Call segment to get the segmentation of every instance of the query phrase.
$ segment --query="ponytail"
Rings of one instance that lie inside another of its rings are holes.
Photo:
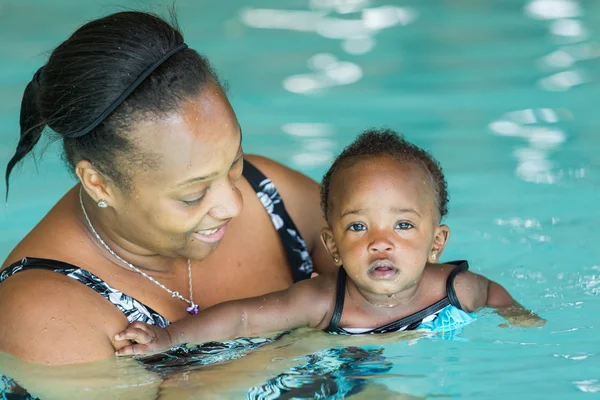
[[[8,197],[10,175],[16,165],[25,158],[39,141],[46,125],[62,142],[65,160],[72,172],[79,161],[88,160],[101,173],[112,180],[118,188],[126,190],[131,179],[132,168],[123,166],[125,162],[149,162],[148,154],[142,155],[129,136],[130,127],[148,114],[160,116],[180,110],[182,100],[195,96],[210,82],[219,80],[208,61],[193,50],[188,49],[174,19],[172,24],[151,13],[128,11],[113,14],[89,22],[80,27],[66,40],[54,49],[44,66],[38,70],[24,92],[21,108],[20,121],[21,134],[15,153],[6,168],[6,197]],[[120,107],[125,102],[128,106]]]
[[[37,104],[39,85],[39,76],[43,68],[40,68],[35,74],[31,82],[28,83],[25,89],[21,105],[20,116],[20,138],[14,155],[7,165],[5,178],[6,180],[6,199],[8,199],[9,187],[9,178],[13,169],[33,148],[38,142],[46,125],[41,115]]]

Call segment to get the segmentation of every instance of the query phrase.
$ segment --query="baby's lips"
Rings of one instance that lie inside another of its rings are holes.
[[[370,266],[369,270],[373,270],[379,267],[389,268],[398,269],[392,261],[388,259],[380,259],[373,261],[370,265]]]

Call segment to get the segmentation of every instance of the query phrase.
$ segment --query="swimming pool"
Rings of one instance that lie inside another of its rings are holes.
[[[244,130],[244,151],[267,155],[319,179],[334,156],[365,127],[386,126],[404,132],[410,140],[432,152],[445,168],[451,197],[447,222],[453,232],[443,260],[469,258],[472,268],[503,284],[519,301],[549,321],[540,329],[500,329],[501,318],[484,311],[453,340],[397,339],[333,356],[318,352],[343,343],[316,333],[297,333],[283,341],[204,373],[205,381],[186,380],[186,369],[179,371],[163,394],[176,396],[178,390],[192,392],[227,386],[233,370],[237,381],[253,386],[291,370],[295,378],[322,387],[335,381],[321,369],[308,367],[313,353],[343,372],[344,382],[378,393],[370,398],[386,398],[382,392],[391,391],[414,397],[452,397],[464,399],[537,398],[586,399],[600,392],[600,348],[597,329],[600,306],[600,253],[598,249],[600,140],[596,139],[600,121],[596,100],[600,94],[600,3],[592,0],[515,0],[434,2],[381,0],[230,1],[224,6],[219,2],[178,2],[180,21],[189,45],[209,56],[219,73],[231,85],[229,96]],[[82,2],[22,0],[0,3],[0,164],[4,165],[12,155],[18,136],[18,113],[23,87],[44,60],[44,54],[85,20],[117,10],[97,0]],[[37,169],[30,158],[13,178],[9,203],[0,209],[0,259],[22,238],[73,182],[58,157],[57,146],[51,143]],[[141,1],[122,1],[122,6],[147,8]],[[147,382],[141,378],[119,381],[119,385]],[[230,396],[237,399],[245,389],[237,387]],[[14,366],[7,362],[0,367],[4,373]]]

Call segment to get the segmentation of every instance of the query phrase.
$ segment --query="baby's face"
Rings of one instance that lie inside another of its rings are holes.
[[[335,178],[331,190],[330,212],[329,217],[335,246],[346,271],[358,288],[376,294],[396,294],[415,286],[419,281],[431,252],[439,221],[431,178],[419,167],[411,163],[403,163],[385,156],[362,160],[347,168],[342,169]]]

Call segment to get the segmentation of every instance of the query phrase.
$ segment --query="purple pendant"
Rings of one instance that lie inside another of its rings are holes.
[[[193,304],[186,308],[186,311],[191,315],[195,315],[199,313],[199,310],[198,305]]]

